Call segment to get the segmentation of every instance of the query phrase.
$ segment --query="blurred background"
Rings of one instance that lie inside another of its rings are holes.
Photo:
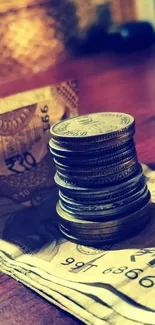
[[[0,82],[13,79],[17,76],[29,73],[34,73],[46,69],[50,66],[63,62],[71,56],[93,52],[104,51],[118,46],[119,41],[114,39],[109,41],[108,35],[113,34],[117,26],[124,23],[136,21],[144,21],[150,23],[154,29],[155,23],[155,0],[89,0],[85,1],[81,0],[10,0],[0,0],[0,44],[1,48],[0,57]],[[128,34],[125,30],[123,37]],[[146,26],[142,26],[144,32]],[[138,35],[142,32],[138,31]],[[145,42],[145,36],[143,41]]]
[[[21,92],[53,84],[73,78],[78,80],[80,92],[79,114],[97,111],[120,111],[129,113],[135,116],[138,130],[136,137],[138,150],[141,161],[148,162],[155,162],[155,152],[152,148],[152,142],[154,138],[155,114],[155,91],[154,87],[155,73],[154,41],[155,15],[155,0],[35,0],[0,0],[0,97],[4,97]],[[144,145],[146,154],[144,160]]]

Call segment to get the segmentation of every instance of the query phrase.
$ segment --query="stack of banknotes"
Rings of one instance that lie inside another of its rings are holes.
[[[136,236],[113,245],[104,245],[99,248],[88,247],[80,244],[76,244],[66,240],[59,231],[57,224],[57,216],[55,212],[55,204],[57,200],[57,194],[54,188],[50,192],[50,197],[44,199],[40,206],[30,207],[12,214],[9,219],[3,217],[3,226],[1,223],[0,257],[0,270],[16,279],[39,294],[52,303],[74,315],[85,323],[94,325],[107,324],[130,325],[151,324],[155,324],[155,240],[154,236],[155,226],[155,171],[151,170],[148,166],[142,164],[148,187],[151,193],[152,201],[150,212],[150,221],[146,227]]]

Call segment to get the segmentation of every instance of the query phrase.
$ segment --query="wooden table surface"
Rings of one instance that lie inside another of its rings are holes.
[[[78,78],[80,90],[80,104],[79,113],[84,113],[98,111],[120,111],[129,113],[134,115],[136,119],[136,138],[138,155],[141,162],[151,163],[155,163],[155,50],[129,55],[108,55],[108,54],[71,61],[54,69],[50,69],[44,74],[40,74],[36,79],[36,76],[32,76],[26,79],[17,80],[12,83],[3,84],[0,88],[0,96],[2,97],[14,92],[41,86],[54,82],[70,78]],[[5,275],[0,274],[0,325],[75,325],[82,323],[48,302],[32,291]]]

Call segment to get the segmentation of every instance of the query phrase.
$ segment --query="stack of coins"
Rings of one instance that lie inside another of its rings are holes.
[[[148,209],[149,211],[150,196],[142,168],[138,161],[135,145],[133,137],[135,133],[135,122],[133,117],[127,114],[119,113],[96,113],[70,118],[56,124],[51,128],[51,133],[52,137],[49,143],[50,150],[53,155],[57,171],[55,177],[55,181],[59,188],[59,201],[56,208],[59,216],[59,225],[61,232],[71,240],[88,245],[106,243],[110,243],[125,239],[138,233],[146,224],[149,218]]]

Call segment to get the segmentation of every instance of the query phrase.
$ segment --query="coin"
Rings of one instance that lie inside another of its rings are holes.
[[[122,135],[115,139],[95,141],[89,140],[91,141],[83,141],[83,138],[77,142],[76,141],[76,144],[74,140],[70,140],[68,144],[68,142],[58,141],[52,138],[49,142],[49,147],[55,151],[60,152],[64,152],[68,155],[71,155],[74,151],[78,153],[79,152],[84,153],[84,151],[86,155],[87,149],[95,151],[103,150],[104,151],[108,151],[110,152],[113,148],[114,150],[122,146],[125,146],[127,142],[133,141],[134,129],[131,129],[130,132],[126,133],[127,134]],[[80,147],[76,145],[80,143]],[[90,145],[92,145],[91,149]]]
[[[138,155],[134,154],[132,156],[121,160],[121,162],[119,161],[110,161],[110,163],[93,167],[92,166],[88,168],[88,166],[69,168],[68,166],[66,167],[56,164],[56,169],[62,174],[69,177],[71,176],[74,180],[77,176],[79,180],[80,179],[90,178],[110,175],[121,171],[127,168],[132,165],[137,163],[137,156]]]
[[[80,146],[78,146],[74,144],[74,147],[70,150],[67,144],[67,148],[63,148],[58,145],[59,144],[56,145],[52,142],[55,140],[51,139],[49,142],[49,147],[51,152],[56,158],[61,159],[68,159],[68,157],[72,157],[72,159],[76,159],[80,157],[87,158],[92,158],[101,156],[106,155],[115,155],[115,153],[121,153],[122,151],[130,149],[131,147],[135,147],[134,142],[132,138],[128,138],[126,141],[112,140],[108,142],[103,142],[102,145],[94,144],[92,146],[92,142],[88,143],[87,147],[83,147],[81,143]],[[106,144],[108,145],[106,147],[105,143]]]
[[[79,169],[82,167],[80,166],[87,168],[95,166],[105,166],[112,163],[113,161],[113,165],[115,163],[124,162],[128,160],[132,159],[133,156],[136,155],[136,151],[134,147],[131,148],[131,149],[123,151],[122,153],[116,152],[115,154],[107,155],[101,155],[97,157],[95,157],[84,159],[80,157],[79,159],[78,159],[74,157],[74,159],[67,159],[59,157],[54,158],[54,161],[57,166],[62,167],[68,169],[71,167],[74,168]]]
[[[67,175],[67,176],[57,171],[57,174],[60,180],[64,182],[66,184],[66,188],[68,186],[78,186],[82,184],[84,186],[82,187],[87,187],[89,188],[101,186],[103,185],[118,184],[129,178],[133,174],[136,172],[139,167],[139,164],[134,162],[131,166],[128,164],[129,166],[125,168],[124,166],[120,172],[111,174],[109,170],[109,175],[103,176],[104,175],[100,173],[100,174],[93,175],[93,177],[85,177],[75,176],[74,174],[74,178]]]
[[[137,168],[132,175],[132,177],[130,177],[130,175],[122,182],[113,184],[113,183],[105,187],[104,184],[101,184],[101,187],[96,187],[95,189],[93,185],[93,187],[82,186],[84,185],[80,183],[81,186],[77,186],[74,182],[65,180],[63,180],[59,177],[58,173],[56,173],[54,178],[56,183],[60,188],[66,192],[73,194],[78,196],[79,194],[81,197],[81,192],[83,196],[86,195],[100,195],[100,193],[109,193],[109,191],[119,190],[118,189],[118,185],[120,190],[123,189],[124,189],[131,185],[131,186],[135,184],[141,179],[143,171],[141,166],[142,165],[138,164]]]
[[[131,115],[123,113],[107,112],[100,113],[96,113],[79,116],[67,119],[52,126],[50,130],[53,139],[61,142],[61,140],[65,142],[70,142],[68,141],[74,140],[74,142],[80,141],[82,138],[82,141],[104,141],[109,140],[115,138],[115,139],[130,132],[130,131],[135,129],[135,123],[134,119]]]
[[[149,219],[148,215],[147,217],[143,224],[135,228],[134,229],[132,232],[128,230],[128,232],[121,236],[117,237],[112,236],[108,237],[108,238],[102,235],[100,237],[99,233],[98,235],[95,239],[90,237],[92,236],[88,234],[88,235],[83,237],[79,236],[74,236],[70,234],[70,235],[65,232],[64,229],[63,230],[60,224],[59,228],[61,232],[66,238],[68,240],[76,243],[82,245],[94,247],[99,247],[105,244],[106,245],[108,244],[113,245],[122,241],[127,240],[127,239],[136,235],[141,231],[143,230],[143,229],[147,224],[149,220]]]
[[[65,120],[54,125],[51,129],[52,138],[49,142],[49,149],[53,156],[56,168],[55,181],[59,189],[59,200],[56,207],[57,212],[59,216],[59,227],[62,233],[70,240],[88,245],[97,245],[100,243],[109,243],[125,239],[140,231],[148,221],[149,217],[148,212],[148,208],[150,200],[150,195],[143,172],[142,168],[138,161],[134,140],[135,126],[134,118],[128,114],[120,113],[108,113],[104,112],[85,115]]]
[[[119,185],[115,187],[113,187],[113,186],[94,191],[94,189],[87,192],[80,192],[76,193],[72,192],[68,194],[68,191],[66,194],[64,189],[59,190],[59,195],[61,199],[69,203],[74,205],[77,204],[86,204],[84,203],[91,204],[99,204],[104,201],[105,202],[114,202],[118,201],[118,199],[122,201],[131,196],[139,191],[139,189],[145,186],[146,182],[146,181],[143,175],[142,175],[140,179],[136,182],[132,184],[127,185],[123,188],[119,188]]]
[[[116,219],[122,217],[128,213],[135,211],[141,207],[146,200],[147,203],[150,199],[150,193],[146,187],[140,196],[131,202],[128,202],[126,205],[117,207],[113,207],[110,205],[103,205],[99,207],[100,206],[95,206],[89,209],[76,209],[76,211],[73,207],[68,208],[65,206],[61,200],[59,200],[59,205],[63,211],[69,214],[71,213],[74,216],[78,219],[91,220],[97,220],[97,218],[100,222],[102,218],[105,222],[107,220]]]
[[[103,220],[99,222],[96,220],[87,220],[79,219],[68,213],[64,211],[58,203],[56,208],[58,213],[60,217],[60,222],[67,227],[73,227],[81,229],[81,231],[86,229],[89,231],[96,229],[102,229],[120,225],[125,224],[129,221],[133,221],[133,225],[136,220],[141,220],[145,214],[146,210],[150,209],[150,202],[149,198],[148,198],[140,209],[135,211],[130,214],[125,215],[125,216],[120,218],[116,218],[113,220],[109,220],[105,221]]]
[[[89,246],[100,246],[104,244],[110,243],[112,244],[125,240],[136,235],[141,231],[142,231],[145,226],[146,226],[150,219],[148,212],[146,213],[145,214],[145,219],[144,216],[142,222],[134,227],[134,229],[129,228],[121,234],[119,233],[114,235],[113,233],[106,235],[103,233],[98,231],[98,234],[94,236],[88,232],[88,233],[83,235],[78,233],[72,234],[72,229],[70,233],[68,233],[64,227],[60,224],[59,227],[60,230],[66,238],[74,242]]]
[[[101,223],[97,223],[96,228],[97,232],[93,234],[92,234],[90,229],[88,229],[88,232],[82,233],[80,230],[79,232],[75,229],[74,231],[72,228],[68,228],[65,226],[60,222],[59,227],[62,233],[70,240],[81,243],[85,245],[92,245],[90,246],[99,245],[109,242],[114,243],[122,240],[126,240],[126,239],[135,235],[141,231],[146,225],[149,221],[150,217],[149,216],[149,206],[150,208],[149,202],[140,212],[139,210],[140,218],[137,223],[134,224],[134,227],[127,227],[122,230],[124,231],[119,232],[119,231],[114,234],[112,230],[109,234],[105,234],[105,230],[104,228],[100,229],[97,228],[97,225]],[[94,222],[92,225],[92,229],[94,230]],[[87,225],[85,228],[87,229]]]
[[[98,200],[86,200],[86,199],[82,201],[76,200],[77,199],[71,200],[70,197],[63,196],[62,192],[59,192],[59,196],[64,206],[75,210],[77,209],[81,209],[81,211],[85,210],[87,209],[93,211],[99,209],[104,203],[104,208],[106,208],[106,204],[111,205],[111,207],[116,208],[114,207],[124,206],[130,202],[137,199],[142,194],[146,187],[146,183],[144,180],[143,183],[138,183],[138,185],[129,192],[124,194],[124,191],[121,197],[118,193],[118,196],[114,195],[114,199],[111,194],[111,198],[107,197],[101,198]]]
[[[64,225],[61,221],[60,223],[61,227],[65,229],[68,234],[70,234],[81,237],[81,236],[86,237],[89,235],[87,234],[91,235],[91,239],[96,238],[98,234],[104,236],[112,237],[116,236],[118,237],[124,235],[129,232],[129,226],[131,230],[132,227],[133,229],[133,221],[130,220],[130,222],[126,222],[123,224],[117,224],[107,228],[105,224],[103,228],[101,228],[95,227],[95,226],[88,230],[87,227],[81,229],[79,226],[79,228],[71,227],[73,226]],[[145,212],[141,218],[142,219],[138,219],[134,220],[134,227],[138,227],[145,222],[146,212],[145,210]]]

